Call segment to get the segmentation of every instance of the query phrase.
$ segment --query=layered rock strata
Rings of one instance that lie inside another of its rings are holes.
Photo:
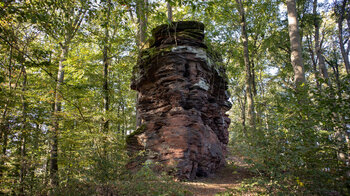
[[[204,24],[187,20],[186,22],[174,22],[169,25],[161,25],[153,30],[149,48],[142,51],[139,62],[134,68],[134,75],[131,88],[138,91],[139,112],[143,124],[133,133],[127,137],[127,146],[129,151],[133,153],[145,150],[144,162],[160,163],[162,170],[173,171],[177,177],[185,179],[192,179],[198,176],[207,176],[225,164],[226,146],[228,142],[228,128],[230,121],[226,113],[231,107],[227,90],[227,81],[224,68],[219,55],[210,51],[204,42]],[[139,163],[134,162],[134,166]]]

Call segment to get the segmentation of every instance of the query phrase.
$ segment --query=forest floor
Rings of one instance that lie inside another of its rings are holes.
[[[260,187],[252,185],[255,180],[256,175],[249,171],[249,165],[244,162],[242,157],[230,156],[226,158],[227,164],[226,166],[220,169],[212,176],[200,178],[189,182],[182,182],[185,186],[187,190],[193,193],[193,195],[197,196],[228,195],[259,195],[265,191]]]

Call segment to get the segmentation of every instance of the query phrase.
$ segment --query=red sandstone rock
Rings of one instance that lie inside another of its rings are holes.
[[[135,166],[146,160],[163,164],[163,169],[168,171],[176,169],[175,175],[180,178],[191,179],[197,176],[207,176],[225,164],[226,146],[228,142],[228,127],[231,121],[225,113],[231,108],[227,91],[227,84],[225,72],[217,55],[209,51],[203,42],[204,34],[204,24],[191,21],[187,22],[178,22],[171,25],[162,25],[153,30],[153,40],[149,49],[143,51],[139,63],[134,68],[134,77],[131,88],[139,92],[139,108],[142,121],[142,126],[127,138],[128,150],[133,153],[146,149],[146,155],[138,163],[131,166]]]

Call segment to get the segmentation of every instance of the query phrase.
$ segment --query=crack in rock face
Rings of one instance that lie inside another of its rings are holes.
[[[228,101],[229,95],[227,88],[227,79],[220,55],[209,49],[203,41],[204,37],[204,26],[201,22],[189,21],[183,21],[159,26],[153,30],[149,48],[142,51],[138,62],[135,66],[131,88],[138,91],[138,110],[143,124],[136,131],[127,137],[127,147],[130,154],[137,158],[129,163],[129,168],[136,168],[144,164],[156,163],[154,169],[161,171],[165,171],[181,179],[192,179],[196,177],[205,177],[213,173],[219,168],[225,164],[226,146],[228,142],[228,129],[230,121],[226,113],[233,105]],[[136,156],[141,151],[144,151],[143,155]]]

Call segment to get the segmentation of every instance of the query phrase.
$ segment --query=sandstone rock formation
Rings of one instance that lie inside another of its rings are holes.
[[[142,125],[139,129],[127,137],[127,145],[130,152],[145,150],[144,162],[157,162],[162,164],[162,170],[173,171],[178,178],[192,179],[198,176],[207,176],[225,163],[226,146],[228,142],[228,127],[231,121],[225,113],[231,108],[231,104],[228,100],[227,84],[225,72],[219,55],[209,50],[203,41],[204,37],[204,24],[187,20],[186,22],[174,22],[170,25],[161,25],[152,31],[153,39],[150,43],[150,47],[142,52],[140,59],[134,70],[134,76],[131,88],[139,92],[139,108]]]

